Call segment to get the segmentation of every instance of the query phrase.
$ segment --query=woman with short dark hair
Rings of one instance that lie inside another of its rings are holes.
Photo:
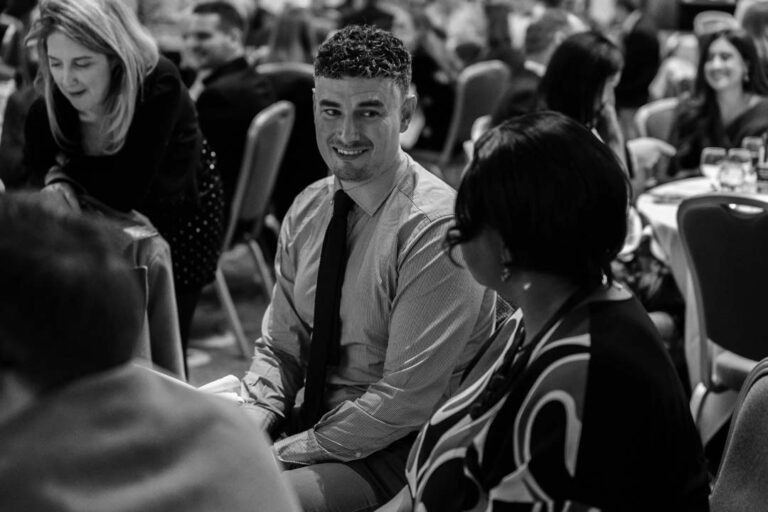
[[[456,223],[446,242],[453,249],[459,248],[473,277],[519,308],[482,349],[459,390],[433,415],[413,445],[406,472],[408,487],[382,510],[454,511],[507,510],[707,510],[708,483],[702,450],[682,389],[662,342],[641,305],[627,290],[611,282],[609,265],[623,244],[630,185],[612,152],[577,121],[555,112],[543,112],[518,117],[483,134],[476,146],[474,157],[459,187],[456,205]]]

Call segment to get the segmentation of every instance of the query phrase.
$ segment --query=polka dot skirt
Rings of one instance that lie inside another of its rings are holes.
[[[199,207],[181,212],[179,211],[170,212],[164,222],[157,223],[158,227],[162,225],[161,233],[170,245],[175,286],[178,291],[192,291],[200,288],[213,280],[221,249],[224,226],[224,204],[222,183],[216,164],[215,154],[204,140],[201,157],[202,165],[197,177],[199,198]]]

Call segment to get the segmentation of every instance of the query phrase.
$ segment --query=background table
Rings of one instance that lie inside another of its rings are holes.
[[[695,296],[684,251],[677,224],[677,212],[680,202],[686,198],[707,193],[713,192],[710,179],[702,177],[697,177],[671,182],[657,187],[639,196],[636,205],[639,212],[645,217],[652,227],[657,247],[666,258],[674,279],[684,298],[686,305],[684,343],[686,360],[692,389],[701,381],[700,368],[700,344],[699,326]],[[758,195],[761,199],[768,200],[768,195]]]

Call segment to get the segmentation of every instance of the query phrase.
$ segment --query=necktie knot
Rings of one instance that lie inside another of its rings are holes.
[[[333,217],[342,216],[346,217],[349,212],[354,204],[352,199],[341,189],[340,189],[335,192],[333,202]]]

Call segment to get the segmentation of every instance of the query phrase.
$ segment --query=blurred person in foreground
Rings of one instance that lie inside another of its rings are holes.
[[[701,150],[710,146],[729,148],[740,147],[744,138],[748,136],[762,136],[768,129],[768,81],[753,39],[741,29],[727,29],[705,35],[700,41],[700,52],[694,93],[680,102],[675,112],[669,141],[678,149],[676,157],[671,161],[667,173],[672,176],[698,173]]]
[[[456,386],[462,371],[492,329],[495,295],[473,281],[468,271],[452,264],[443,248],[443,240],[452,222],[455,191],[415,162],[399,147],[399,134],[408,127],[417,99],[408,93],[412,58],[402,42],[391,34],[372,27],[349,26],[336,33],[320,47],[315,62],[314,102],[317,145],[333,175],[309,186],[296,199],[283,221],[276,261],[276,285],[251,367],[243,380],[247,410],[272,436],[288,435],[273,444],[278,459],[292,469],[285,473],[305,510],[369,510],[387,501],[405,484],[403,467],[416,431]],[[327,264],[346,261],[346,268],[328,270]]]
[[[483,134],[457,193],[456,222],[446,241],[455,256],[459,250],[474,278],[519,308],[485,345],[465,376],[459,390],[432,416],[413,445],[406,472],[408,486],[379,512],[431,512],[511,510],[707,511],[709,490],[703,451],[679,381],[655,328],[633,294],[611,280],[610,264],[624,243],[630,187],[615,155],[580,123],[559,113],[543,112],[517,117]]]
[[[203,286],[213,279],[221,247],[222,217],[222,187],[215,160],[203,142],[194,106],[175,66],[159,54],[156,43],[121,0],[41,0],[40,15],[27,38],[30,43],[36,44],[40,60],[37,84],[43,95],[30,106],[25,127],[24,164],[33,184],[65,210],[80,211],[80,198],[88,195],[109,209],[124,213],[136,210],[147,217],[169,244],[172,254],[174,284],[182,341],[185,349],[192,317]]]
[[[130,362],[142,323],[142,300],[135,276],[120,253],[110,246],[106,228],[82,216],[55,214],[38,194],[0,194],[0,327],[0,492],[3,512],[49,511],[110,512],[276,511],[298,511],[295,500],[281,479],[265,438],[256,432],[242,411],[219,398],[209,396]]]

